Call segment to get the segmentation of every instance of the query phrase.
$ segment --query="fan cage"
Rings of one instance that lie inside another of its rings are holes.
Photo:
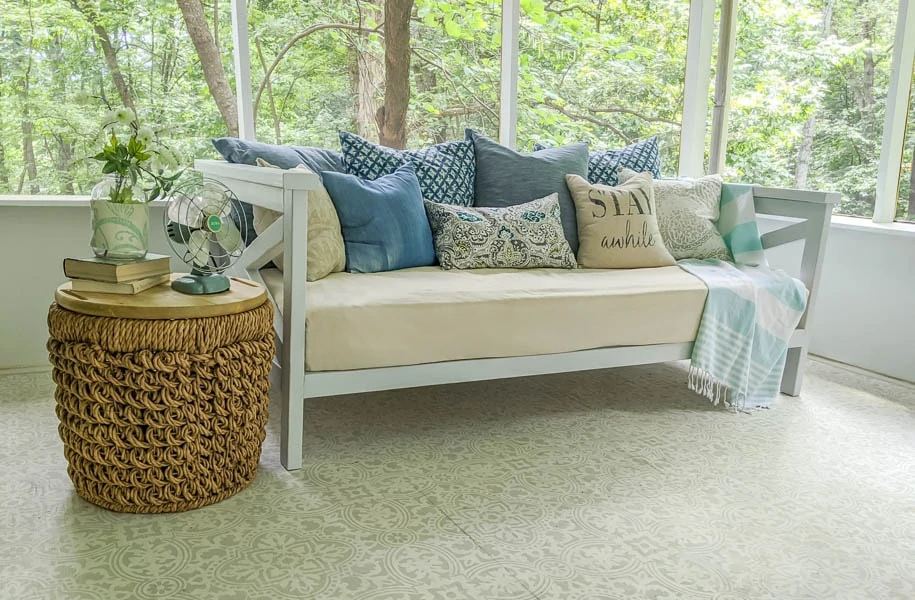
[[[223,273],[233,265],[243,253],[250,234],[246,213],[250,211],[250,206],[242,203],[234,192],[221,182],[207,178],[197,178],[184,183],[175,188],[170,195],[164,215],[164,223],[168,241],[175,254],[192,269],[192,273],[206,275]],[[219,217],[217,222],[210,221],[213,216]]]

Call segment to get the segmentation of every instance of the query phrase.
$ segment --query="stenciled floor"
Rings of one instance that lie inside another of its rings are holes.
[[[408,390],[315,400],[307,406],[305,469],[286,473],[278,463],[278,421],[272,419],[258,478],[247,490],[217,505],[182,514],[148,516],[111,513],[82,501],[71,489],[57,433],[49,374],[0,376],[0,599],[134,599],[561,599],[915,598],[915,387],[857,374],[830,364],[812,362],[801,398],[781,397],[774,409],[744,414],[725,411],[686,390],[684,365],[672,364]]]

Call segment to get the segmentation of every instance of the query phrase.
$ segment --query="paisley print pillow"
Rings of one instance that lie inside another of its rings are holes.
[[[522,204],[502,208],[464,207],[424,201],[425,210],[431,226],[436,256],[443,269],[506,268],[577,268],[576,258],[563,233],[558,194],[554,193],[546,197]]]

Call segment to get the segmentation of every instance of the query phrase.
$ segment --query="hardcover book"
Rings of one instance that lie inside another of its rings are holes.
[[[166,273],[141,279],[121,282],[110,282],[98,281],[87,279],[71,279],[71,289],[75,291],[108,293],[117,294],[126,294],[131,295],[139,293],[155,286],[166,283],[170,281],[170,274]]]
[[[149,253],[142,259],[125,261],[93,257],[89,258],[66,258],[63,263],[64,275],[72,279],[86,279],[105,282],[120,282],[131,281],[148,277],[170,273],[170,260],[168,256]]]

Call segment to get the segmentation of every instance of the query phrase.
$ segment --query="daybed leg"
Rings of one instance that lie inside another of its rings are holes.
[[[797,396],[800,394],[808,352],[806,346],[802,346],[788,349],[787,357],[781,384],[781,392],[791,396]]]
[[[280,455],[281,463],[286,470],[297,470],[301,468],[303,463],[304,411],[305,400],[301,384],[297,386],[284,375],[283,380],[283,392],[282,404]]]

